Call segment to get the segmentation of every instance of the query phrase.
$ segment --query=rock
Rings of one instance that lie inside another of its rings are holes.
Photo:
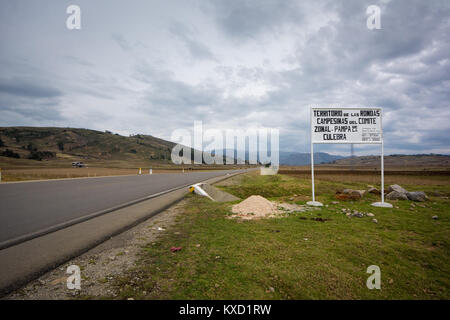
[[[339,204],[339,202],[337,201],[332,201],[331,203],[335,205],[335,204]]]
[[[350,217],[356,217],[360,218],[364,217],[364,214],[360,212],[354,211],[354,213],[350,214]]]
[[[339,200],[343,201],[352,200],[359,200],[361,197],[358,195],[349,194],[337,193],[335,196],[336,199]]]
[[[381,193],[381,191],[374,187],[372,187],[368,189],[367,192],[373,194],[380,195]]]
[[[437,217],[436,215],[432,217],[432,219],[437,220],[438,219],[438,215]]]
[[[366,191],[364,190],[357,190],[349,189],[345,189],[341,191],[343,192],[337,192],[337,194],[341,193],[341,194],[353,196],[351,197],[355,198],[359,198],[363,197]]]
[[[372,217],[376,216],[372,213],[367,213],[367,216]]]
[[[408,198],[406,194],[405,193],[401,193],[397,191],[392,191],[386,195],[386,199],[391,200],[408,200]]]
[[[390,185],[388,189],[388,193],[390,193],[394,191],[395,191],[402,194],[406,194],[408,191],[400,186],[396,184],[394,185]]]
[[[419,191],[417,192],[407,192],[406,195],[408,199],[414,201],[419,202],[423,202],[427,200],[428,200],[428,198],[424,191]]]
[[[376,219],[372,219],[373,222],[377,224],[378,222],[378,220]]]
[[[351,190],[353,191],[349,194],[352,196],[358,199],[362,198],[364,196],[365,192],[365,190]]]

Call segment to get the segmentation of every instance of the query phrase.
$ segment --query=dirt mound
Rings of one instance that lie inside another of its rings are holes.
[[[282,203],[278,203],[272,202],[261,196],[257,195],[253,195],[238,204],[232,206],[232,212],[235,214],[230,217],[239,218],[249,220],[261,218],[274,217],[282,215],[288,213],[296,212],[300,212],[308,210],[308,208],[294,204]]]
[[[239,217],[245,219],[252,219],[271,216],[283,213],[282,212],[275,203],[272,202],[259,195],[253,195],[246,199],[240,203],[232,206],[232,212],[236,214],[232,217]]]

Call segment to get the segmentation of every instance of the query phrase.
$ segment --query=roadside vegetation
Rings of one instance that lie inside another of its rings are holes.
[[[190,194],[184,214],[179,216],[176,224],[163,232],[159,239],[144,246],[136,267],[115,281],[114,287],[121,298],[148,299],[450,299],[450,293],[450,225],[449,221],[450,205],[450,181],[437,178],[436,183],[427,185],[406,184],[402,186],[411,191],[421,190],[427,192],[431,200],[421,203],[413,203],[409,201],[392,201],[394,209],[376,208],[369,205],[379,199],[377,195],[369,194],[357,201],[337,201],[334,196],[336,191],[344,188],[367,189],[367,182],[348,173],[349,178],[338,181],[317,179],[316,191],[318,200],[327,205],[322,208],[310,211],[294,213],[278,218],[244,221],[229,218],[232,203],[218,203]],[[236,183],[223,182],[221,188],[243,199],[253,195],[260,195],[271,200],[303,204],[310,199],[311,189],[310,180],[286,175],[260,176],[253,173],[235,179]],[[371,264],[381,267],[381,290],[370,290],[366,287],[367,269]],[[367,216],[362,218],[346,216],[343,209],[374,213],[377,223]],[[172,252],[173,247],[182,247],[180,251]]]

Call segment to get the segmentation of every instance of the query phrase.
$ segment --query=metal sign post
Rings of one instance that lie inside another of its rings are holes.
[[[382,108],[316,108],[312,107],[310,111],[311,145],[311,163],[312,185],[312,201],[306,203],[311,206],[322,206],[322,203],[315,200],[314,163],[314,144],[381,144],[381,202],[372,203],[372,206],[392,208],[392,205],[384,202],[384,148],[382,132]]]
[[[323,206],[323,204],[317,201],[315,201],[315,190],[314,171],[314,148],[313,150],[314,145],[312,137],[311,138],[311,168],[312,188],[312,201],[307,202],[307,205],[312,206],[318,207]],[[311,109],[311,133],[312,131],[312,107]]]

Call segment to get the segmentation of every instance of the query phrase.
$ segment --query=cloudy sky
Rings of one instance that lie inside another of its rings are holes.
[[[309,152],[309,109],[310,105],[327,106],[383,106],[385,147],[386,153],[450,153],[450,0],[347,0],[343,1],[229,0],[100,0],[42,1],[0,0],[0,126],[58,126],[110,130],[124,135],[142,133],[169,139],[174,129],[193,127],[194,120],[201,120],[207,128],[245,128],[258,125],[280,129],[280,150]],[[81,30],[66,29],[67,7],[73,3],[81,8]],[[369,30],[366,25],[368,5],[378,5],[381,9],[381,30]],[[349,153],[349,146],[322,145],[319,149],[331,153]],[[379,153],[378,147],[356,146],[357,154]]]

